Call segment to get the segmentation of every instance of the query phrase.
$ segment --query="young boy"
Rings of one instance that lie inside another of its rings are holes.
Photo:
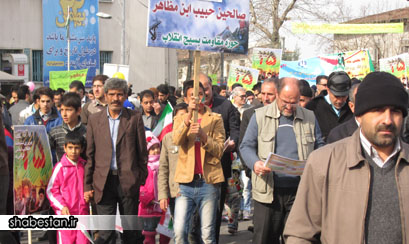
[[[65,153],[62,157],[60,162],[55,165],[54,169],[47,188],[47,196],[53,209],[57,215],[88,215],[88,205],[83,196],[84,192],[84,166],[86,161],[79,156],[85,148],[85,139],[77,133],[70,132],[65,137],[65,142],[64,147]],[[57,231],[57,237],[58,243],[89,243],[87,238],[81,231],[75,230],[65,230],[61,231]]]
[[[81,108],[81,97],[76,93],[70,92],[63,95],[61,102],[61,108],[60,113],[63,120],[62,125],[55,127],[50,131],[49,136],[50,145],[53,153],[53,162],[57,162],[60,161],[64,153],[64,138],[68,132],[77,132],[81,136],[86,136],[86,126],[82,124],[80,120]]]

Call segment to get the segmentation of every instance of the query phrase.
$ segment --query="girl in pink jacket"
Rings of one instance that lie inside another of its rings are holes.
[[[79,156],[84,149],[85,145],[85,138],[75,133],[68,133],[65,138],[65,143],[64,147],[65,153],[59,162],[55,166],[47,188],[47,194],[50,204],[57,215],[88,215],[88,205],[85,201],[83,188],[84,184],[84,166],[86,161]],[[89,242],[85,235],[79,230],[57,230],[57,237],[58,243],[74,243],[78,244],[89,243]]]
[[[142,217],[151,217],[144,219],[144,228],[143,233],[145,237],[144,244],[154,244],[155,242],[156,228],[161,216],[162,216],[166,213],[161,210],[158,200],[158,193],[157,180],[159,167],[160,147],[160,141],[154,136],[152,132],[146,130],[146,135],[147,147],[149,156],[148,163],[148,176],[144,185],[140,187],[140,196],[139,198],[140,202],[138,210],[138,215]],[[170,238],[166,236],[161,234],[160,237],[160,244],[166,244],[170,242]],[[158,218],[151,218],[156,217]]]

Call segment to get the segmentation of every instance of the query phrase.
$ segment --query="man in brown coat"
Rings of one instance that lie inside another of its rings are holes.
[[[409,145],[399,139],[403,119],[407,114],[408,96],[399,79],[389,73],[381,72],[374,72],[367,75],[359,87],[356,96],[355,115],[361,127],[351,136],[326,146],[310,154],[297,193],[296,198],[287,222],[284,233],[286,244],[297,243],[351,243],[408,243],[409,223]]]
[[[115,215],[118,203],[121,216],[122,215],[138,215],[139,186],[144,183],[147,176],[147,150],[144,127],[141,115],[139,112],[126,109],[122,106],[126,98],[128,87],[126,81],[116,78],[112,78],[107,80],[104,86],[105,92],[105,97],[108,104],[108,108],[94,114],[90,115],[87,126],[87,163],[85,168],[84,197],[87,199],[93,196],[97,205],[97,209],[98,215]],[[123,243],[142,243],[140,231],[124,230],[123,235]],[[115,231],[99,231],[99,236],[95,243],[110,243],[115,241]]]

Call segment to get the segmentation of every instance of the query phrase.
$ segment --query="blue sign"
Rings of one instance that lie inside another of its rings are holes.
[[[325,70],[322,66],[322,61],[317,57],[296,61],[286,61],[282,60],[280,67],[279,78],[288,77],[293,77],[299,79],[303,79],[307,81],[313,86],[316,82],[316,76],[320,75],[324,75],[326,74]]]
[[[224,52],[246,54],[248,49],[249,27],[249,0],[209,0],[205,1],[201,0],[174,0],[170,1],[164,0],[150,0],[148,12],[149,19],[148,24],[147,45],[153,47],[159,47],[220,52]]]
[[[70,70],[88,69],[86,83],[86,87],[91,87],[92,78],[99,72],[99,21],[96,15],[98,11],[98,0],[43,0],[43,74],[44,86],[49,86],[49,71],[62,71],[68,69],[68,51],[67,32],[69,32],[70,42]],[[68,27],[67,22],[68,10],[70,14]]]

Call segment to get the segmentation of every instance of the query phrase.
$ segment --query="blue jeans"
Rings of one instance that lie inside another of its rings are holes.
[[[204,179],[198,179],[186,184],[179,184],[180,191],[180,195],[176,198],[174,223],[175,241],[176,244],[188,244],[188,235],[190,228],[191,218],[197,207],[200,218],[201,224],[201,235],[203,243],[207,244],[210,243],[216,243],[215,232],[216,215],[217,211],[220,192],[220,188],[219,184],[206,184]]]
[[[243,187],[243,197],[241,203],[241,210],[251,212],[251,206],[252,194],[252,190],[251,179],[246,176],[245,171],[246,170],[242,170],[241,173],[241,178],[244,186]]]

